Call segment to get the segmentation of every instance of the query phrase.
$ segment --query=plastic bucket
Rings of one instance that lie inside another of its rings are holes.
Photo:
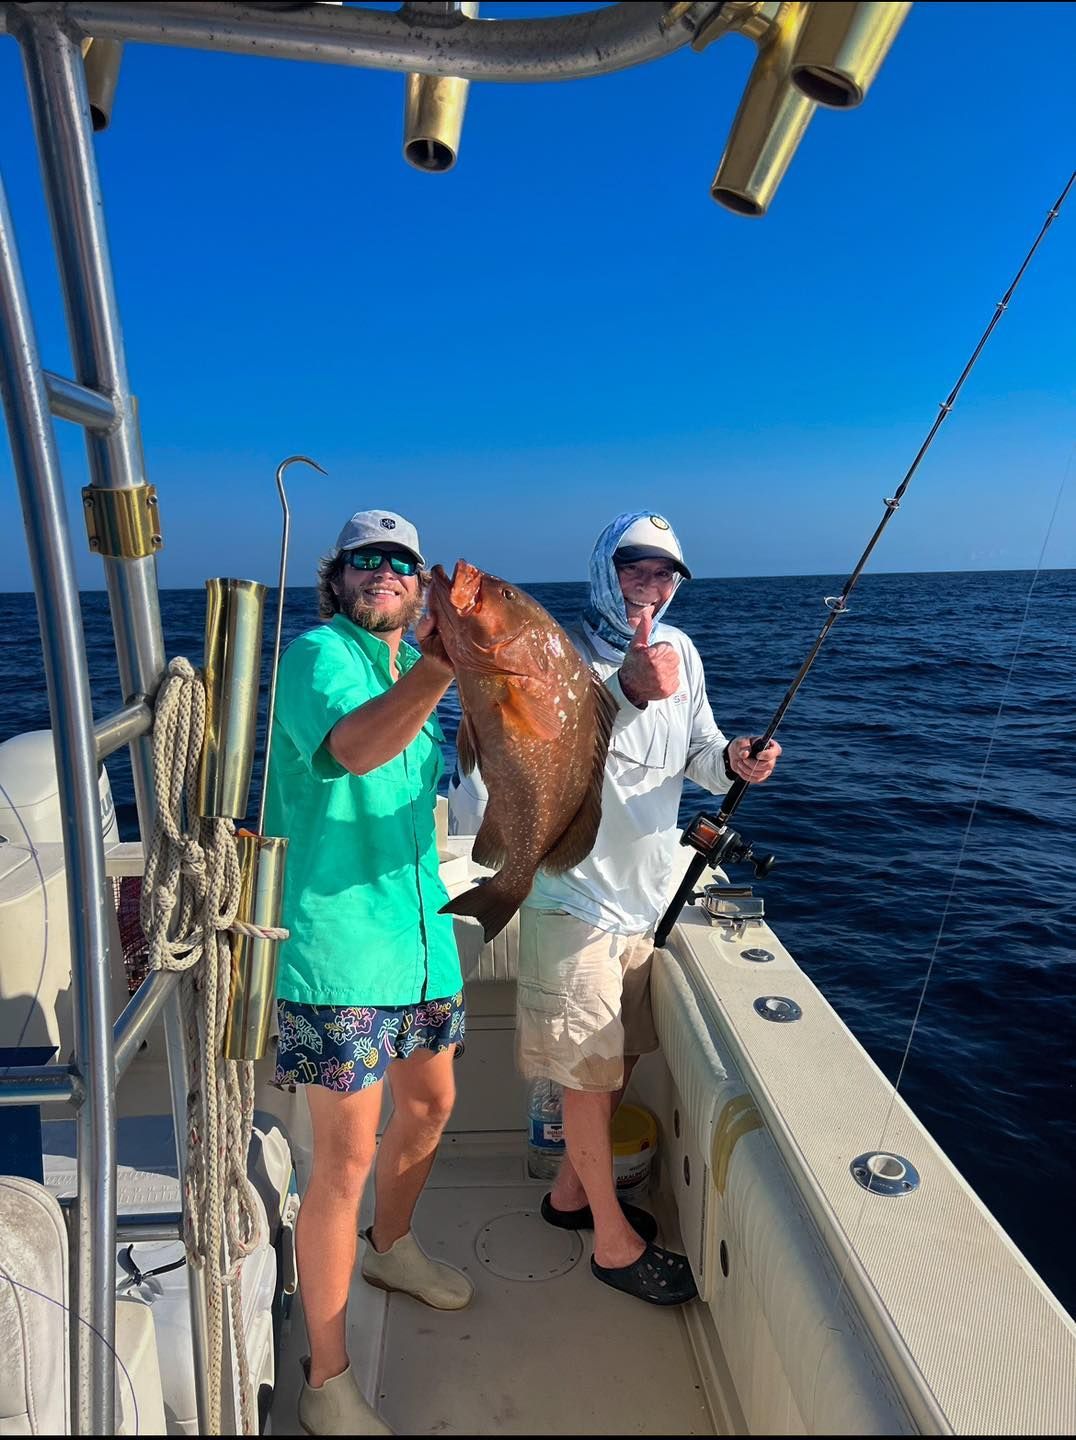
[[[645,1192],[649,1185],[652,1161],[657,1149],[657,1125],[654,1116],[641,1107],[623,1103],[617,1110],[612,1123],[612,1145],[617,1195],[623,1199],[630,1199]]]

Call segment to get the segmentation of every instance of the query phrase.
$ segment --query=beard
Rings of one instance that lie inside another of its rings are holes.
[[[424,595],[420,589],[415,595],[403,597],[397,605],[389,607],[368,605],[360,598],[356,598],[342,608],[356,626],[372,633],[378,633],[409,630],[420,616],[424,605]]]

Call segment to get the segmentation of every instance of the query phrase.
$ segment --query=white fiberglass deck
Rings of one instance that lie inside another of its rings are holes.
[[[387,1295],[363,1282],[358,1261],[349,1302],[349,1351],[361,1384],[397,1434],[538,1435],[709,1435],[714,1433],[681,1311],[646,1304],[603,1287],[590,1273],[591,1236],[558,1231],[542,1222],[537,1207],[549,1183],[527,1179],[522,1133],[446,1137],[416,1216],[415,1233],[430,1254],[465,1269],[477,1287],[472,1305],[460,1312],[438,1312],[404,1295]],[[298,1302],[282,1350],[272,1417],[273,1434],[299,1434],[296,1407],[305,1334]],[[666,1244],[679,1241],[663,1227],[667,1218],[656,1209]]]

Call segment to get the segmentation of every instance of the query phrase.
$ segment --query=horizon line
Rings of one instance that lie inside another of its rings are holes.
[[[1049,573],[1076,570],[1076,565],[1055,566],[992,567],[985,569],[976,568],[875,571],[865,572],[859,577],[890,575],[1015,574]],[[833,578],[844,573],[839,571],[812,571],[808,572],[776,572],[757,574],[694,575],[691,582],[740,580]],[[589,581],[583,578],[570,580],[531,579],[515,582],[523,587],[530,585],[587,585]],[[200,591],[207,581],[203,581],[200,585],[157,586],[158,593],[188,593]],[[13,590],[0,590],[0,596],[34,595],[36,590],[31,586]],[[79,587],[78,594],[108,594],[106,586]],[[289,582],[287,587],[288,591],[315,590],[317,585],[301,585]],[[276,590],[277,586],[267,583],[267,589]]]

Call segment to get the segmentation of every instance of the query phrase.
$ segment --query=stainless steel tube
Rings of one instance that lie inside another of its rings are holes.
[[[116,1148],[105,862],[100,820],[96,748],[78,594],[48,398],[14,243],[6,195],[0,186],[0,375],[38,608],[63,820],[71,948],[75,1063],[87,1090],[78,1114],[78,1190],[76,1326],[79,1369],[75,1377],[73,1427],[79,1434],[112,1435],[115,1427],[114,1306]]]
[[[188,1048],[182,1013],[182,985],[173,989],[171,1002],[164,1007],[164,1022],[178,1166],[178,1172],[181,1176],[186,1168],[188,1151],[186,1120],[186,1099],[188,1092]],[[208,1435],[211,1409],[209,1391],[210,1368],[209,1360],[208,1305],[203,1269],[189,1265],[188,1275],[198,1430],[199,1435]],[[226,1359],[225,1372],[230,1371],[230,1359]]]
[[[171,1211],[132,1213],[117,1223],[117,1241],[121,1243],[125,1241],[139,1242],[183,1239],[183,1217],[181,1212]],[[60,1196],[59,1202],[62,1209],[68,1217],[76,1205],[75,1198],[70,1196]]]
[[[86,432],[91,483],[113,489],[145,483],[110,263],[83,66],[77,42],[61,28],[57,10],[52,8],[18,16],[30,101],[71,336],[71,346],[78,383],[114,397],[118,420],[107,434]],[[104,559],[121,684],[126,700],[154,698],[165,666],[154,558]],[[179,988],[175,986],[164,1009],[177,1154],[182,1169],[186,1150],[187,1066]],[[155,811],[150,740],[145,736],[131,743],[132,770],[141,835],[151,835]],[[192,1273],[190,1292],[195,1374],[208,1374],[207,1323],[204,1288]],[[114,1245],[94,1247],[98,1266],[106,1267],[109,1279],[91,1293],[111,1297]],[[107,1024],[108,1057],[93,1073],[111,1088],[113,1081],[112,1026]],[[115,1227],[114,1162],[107,1192],[110,1234]],[[203,1384],[198,1385],[199,1431],[204,1433],[208,1415]],[[115,1410],[111,1377],[105,1394],[97,1394],[94,1404]],[[102,1192],[84,1189],[80,1173],[80,1199],[92,1205]],[[92,1433],[111,1434],[112,1425],[96,1424]],[[112,1335],[113,1311],[109,1307],[107,1335]],[[93,815],[98,810],[95,769]]]
[[[78,1105],[84,1096],[84,1089],[78,1076],[67,1067],[59,1066],[5,1066],[0,1073],[0,1106],[35,1105],[50,1103],[65,1103]]]
[[[183,1239],[183,1218],[180,1212],[148,1212],[127,1216],[117,1224],[117,1238],[119,1242],[128,1241],[138,1242],[176,1240]]]
[[[461,19],[451,25],[434,24],[429,16],[332,5],[315,5],[284,13],[206,0],[172,0],[154,5],[128,0],[72,0],[56,9],[84,35],[300,60],[499,82],[534,82],[587,77],[618,71],[670,53],[689,43],[700,26],[721,7],[719,3],[699,3],[670,25],[666,25],[667,6],[659,0],[637,0],[574,13],[529,19],[484,21]],[[16,6],[8,5],[8,25],[17,25]]]
[[[42,166],[78,384],[112,398],[118,420],[109,432],[86,431],[91,483],[108,489],[144,485],[145,481],[112,275],[81,54],[77,43],[60,28],[53,12],[28,16],[20,28],[29,97]],[[105,557],[103,562],[110,603],[122,692],[125,700],[155,696],[165,665],[154,556],[130,560]],[[153,817],[152,754],[148,737],[131,744],[135,796],[142,833],[149,834]]]
[[[52,413],[56,416],[82,425],[90,429],[106,430],[116,423],[116,412],[114,403],[107,397],[46,370],[44,376]]]
[[[113,1034],[115,1071],[117,1083],[134,1059],[144,1038],[160,1015],[166,1004],[176,998],[180,976],[177,971],[153,971],[145,980],[115,1023]]]
[[[150,734],[153,722],[153,711],[145,701],[134,701],[96,724],[95,733],[98,760],[102,761],[110,754],[141,736]]]

